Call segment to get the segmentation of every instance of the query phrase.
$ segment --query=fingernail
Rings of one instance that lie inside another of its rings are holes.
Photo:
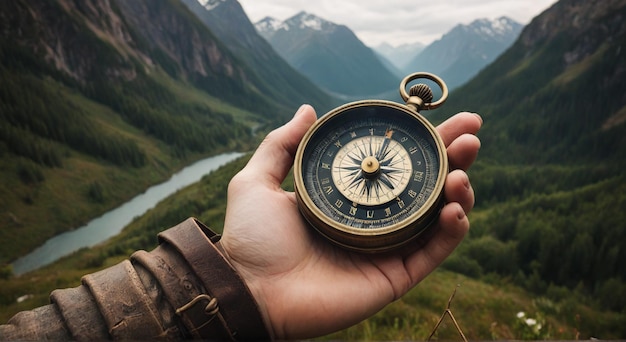
[[[457,213],[457,218],[459,221],[464,219],[466,215],[462,207],[459,205]]]
[[[473,113],[480,121],[481,125],[483,124],[483,120],[481,116],[478,114],[477,113]]]
[[[463,184],[466,190],[469,190],[471,185],[470,186],[470,181],[468,176],[466,173],[465,176],[463,180]]]
[[[300,114],[304,111],[307,106],[308,105],[304,104],[302,105],[301,105],[294,115],[294,117],[298,116]]]

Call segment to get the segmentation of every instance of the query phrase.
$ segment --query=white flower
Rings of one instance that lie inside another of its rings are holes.
[[[529,326],[533,326],[537,324],[537,321],[536,320],[532,318],[529,318],[525,320],[525,323]]]
[[[517,318],[521,319],[521,318],[525,317],[525,313],[522,311],[521,311],[517,313]]]

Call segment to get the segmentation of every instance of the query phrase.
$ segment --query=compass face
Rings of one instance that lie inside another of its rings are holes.
[[[422,233],[436,218],[443,202],[442,190],[448,166],[444,146],[433,126],[419,114],[405,106],[389,101],[362,101],[345,105],[330,112],[318,120],[305,136],[297,152],[294,167],[295,186],[301,212],[314,227],[333,242],[353,250],[368,251],[383,251],[402,245]]]
[[[389,129],[384,136],[366,135],[352,140],[345,146],[338,150],[332,165],[332,181],[342,195],[352,202],[366,206],[380,205],[396,198],[403,192],[409,182],[413,169],[409,153],[399,142],[392,140],[393,130]]]

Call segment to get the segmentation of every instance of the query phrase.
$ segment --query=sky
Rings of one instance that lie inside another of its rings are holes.
[[[394,46],[411,43],[420,42],[427,45],[438,39],[458,24],[468,24],[477,19],[494,19],[502,16],[506,16],[525,25],[542,12],[556,2],[556,0],[437,0],[431,1],[415,0],[260,0],[239,0],[251,21],[254,23],[268,16],[281,20],[285,20],[303,10],[332,22],[348,26],[367,46],[374,47],[386,42]]]

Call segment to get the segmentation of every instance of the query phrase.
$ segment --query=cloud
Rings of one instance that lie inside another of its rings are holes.
[[[492,19],[503,16],[507,16],[523,24],[527,24],[531,19],[556,2],[556,0],[456,0],[422,1],[396,0],[345,0],[340,2],[335,0],[239,0],[253,23],[268,15],[283,20],[303,10],[338,24],[346,25],[356,33],[367,45],[373,46],[386,42],[396,45],[415,42],[430,43],[438,38],[458,24],[468,24],[476,19],[485,18]]]

